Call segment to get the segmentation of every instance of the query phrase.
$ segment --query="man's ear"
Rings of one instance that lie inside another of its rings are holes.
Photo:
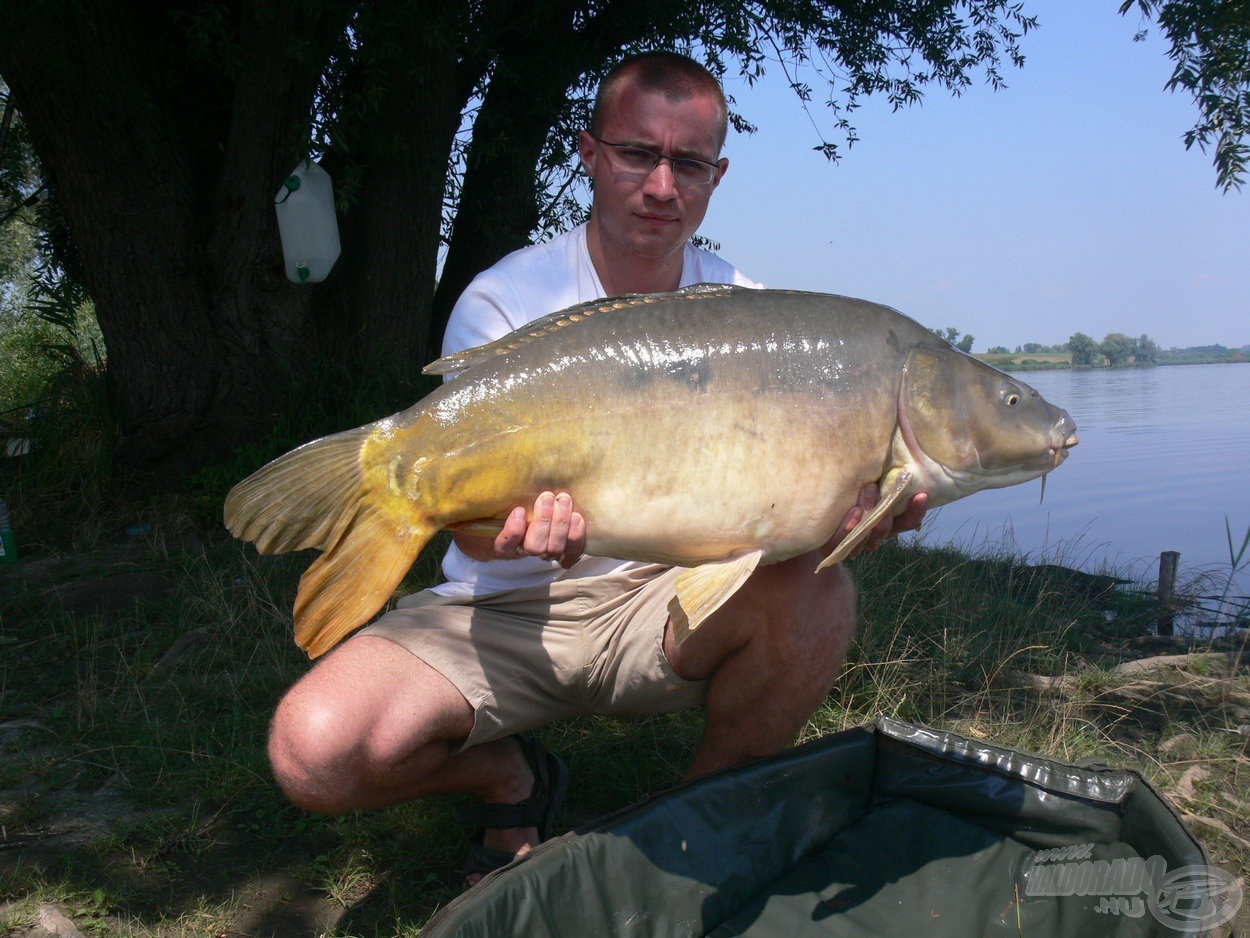
[[[722,158],[718,160],[718,165],[719,169],[717,174],[713,181],[713,189],[715,189],[720,183],[727,171],[729,166],[729,162],[728,158]]]
[[[593,179],[595,174],[595,162],[597,155],[597,142],[588,131],[583,130],[579,132],[578,152],[584,169],[587,175]]]

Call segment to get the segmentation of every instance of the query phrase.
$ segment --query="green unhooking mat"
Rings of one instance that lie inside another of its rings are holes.
[[[1133,936],[1190,934],[1211,925],[1237,885],[1209,881],[1207,855],[1167,804],[1136,772],[1072,765],[882,717],[875,724],[843,733],[673,789],[583,830],[549,841],[449,904],[422,933],[426,938],[524,936],[780,936],[786,938],[837,936]]]

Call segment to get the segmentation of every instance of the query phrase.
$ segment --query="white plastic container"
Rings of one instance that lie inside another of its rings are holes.
[[[321,282],[326,278],[341,253],[341,248],[334,206],[332,183],[328,174],[314,161],[304,160],[297,165],[275,196],[275,206],[288,279],[297,284]]]

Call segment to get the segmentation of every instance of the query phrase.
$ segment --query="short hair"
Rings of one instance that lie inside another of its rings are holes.
[[[660,93],[670,100],[682,100],[697,96],[712,97],[717,104],[719,113],[716,151],[718,155],[727,137],[728,115],[727,103],[720,82],[706,67],[686,56],[672,51],[651,51],[630,55],[616,65],[601,82],[594,103],[590,131],[595,137],[601,134],[609,99],[627,82],[633,81],[640,89]]]

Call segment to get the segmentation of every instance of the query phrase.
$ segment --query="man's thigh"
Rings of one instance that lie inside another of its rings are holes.
[[[428,591],[409,598],[360,634],[388,639],[429,665],[459,691],[475,714],[465,745],[474,745],[562,719],[588,713],[637,714],[664,712],[701,703],[703,687],[683,680],[669,667],[663,651],[663,636],[674,573],[662,567],[646,566],[604,576],[559,580],[545,587],[515,590],[471,600],[439,596]]]
[[[464,738],[473,726],[473,710],[460,691],[434,668],[393,643],[377,637],[356,634],[321,660],[285,694],[275,713],[272,744],[294,748],[312,757],[323,750],[329,757],[364,746],[374,751],[403,752],[437,740],[454,741]]]

